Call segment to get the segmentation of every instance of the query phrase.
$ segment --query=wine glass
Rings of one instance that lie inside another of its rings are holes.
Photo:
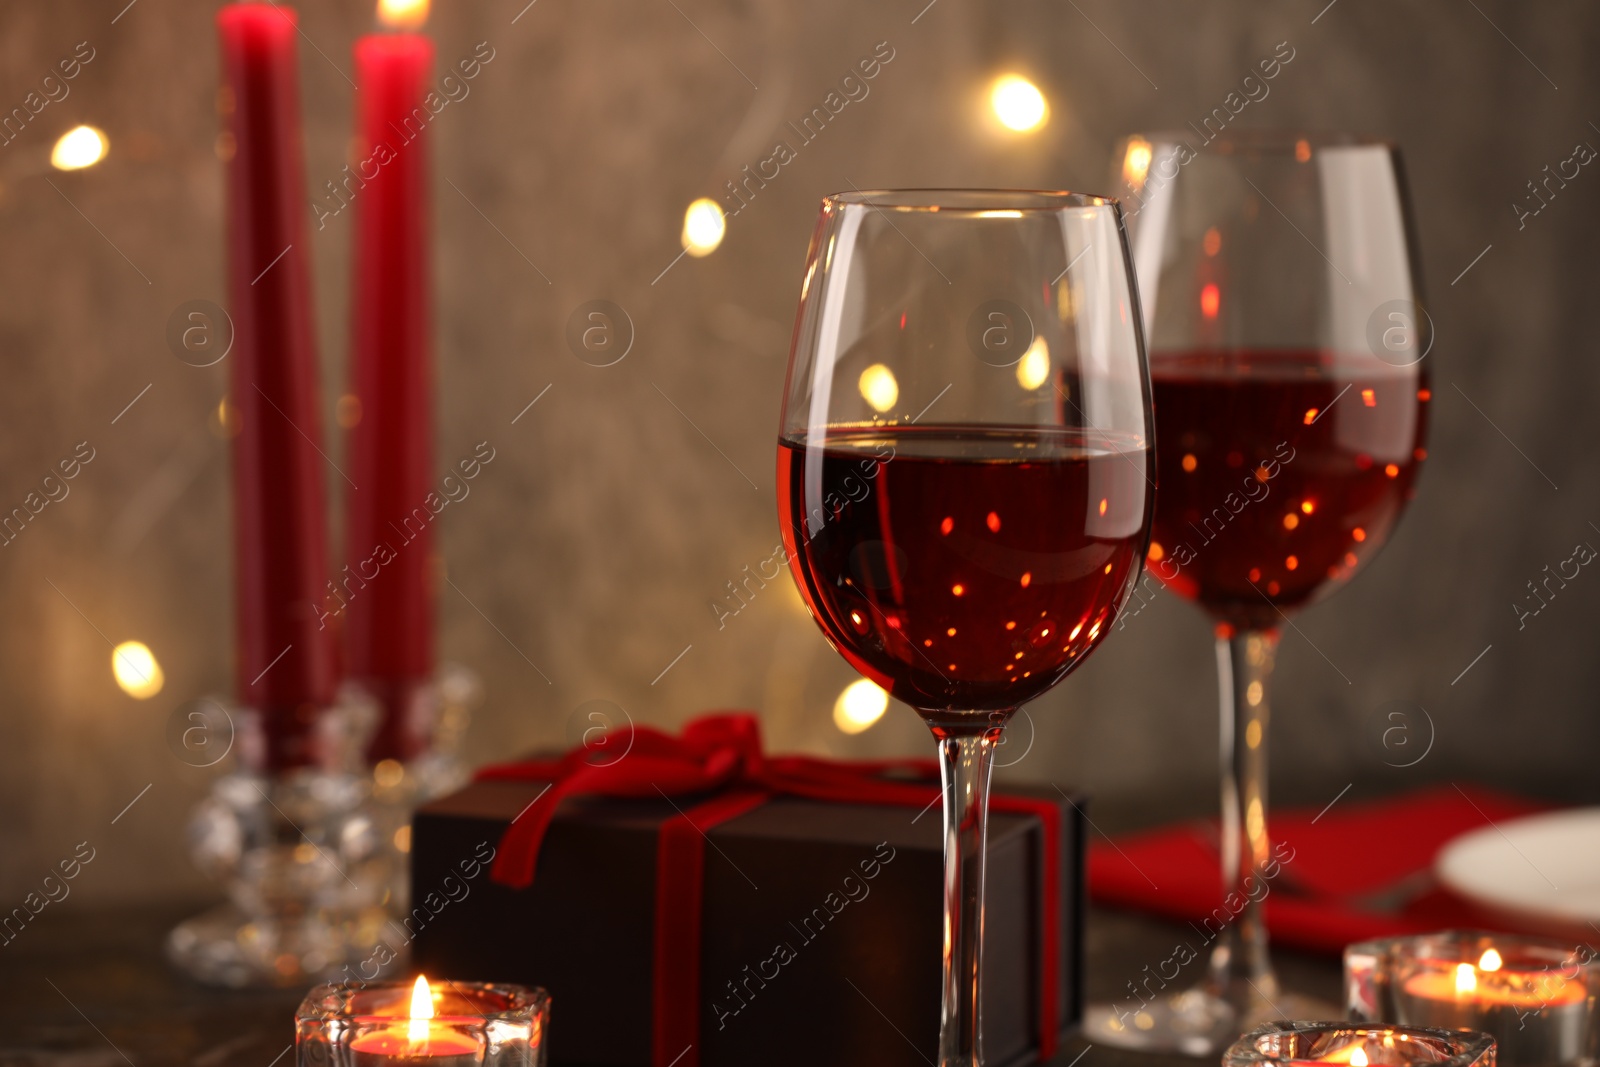
[[[1266,826],[1269,689],[1280,627],[1295,611],[1351,581],[1385,543],[1410,497],[1424,453],[1431,326],[1421,306],[1409,207],[1398,151],[1391,143],[1354,137],[1262,132],[1221,135],[1206,143],[1189,133],[1136,136],[1125,140],[1116,158],[1145,314],[1159,443],[1159,491],[1146,568],[1175,593],[1198,604],[1214,622],[1221,698],[1222,833],[1222,908],[1204,928],[1212,946],[1207,975],[1198,988],[1170,997],[1146,994],[1091,1009],[1085,1026],[1093,1040],[1129,1047],[1213,1054],[1258,1022],[1279,1018],[1333,1018],[1342,1013],[1281,990],[1270,961],[1262,904],[1284,862],[1274,851]]]
[[[921,713],[938,742],[943,786],[945,871],[940,1066],[968,1067],[981,1063],[979,1004],[985,823],[992,752],[1015,709],[1057,684],[1105,638],[1141,569],[1153,498],[1150,401],[1137,298],[1118,206],[1111,200],[1061,192],[913,190],[842,193],[825,198],[809,250],[781,417],[777,482],[782,535],[802,595],[827,639],[857,670]]]

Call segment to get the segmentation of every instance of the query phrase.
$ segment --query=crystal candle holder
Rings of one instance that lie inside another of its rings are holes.
[[[1495,1067],[1496,1055],[1494,1038],[1478,1032],[1417,1027],[1367,1026],[1349,1022],[1276,1022],[1259,1027],[1237,1040],[1223,1056],[1222,1067],[1267,1067],[1271,1065],[1337,1064],[1352,1067],[1411,1067],[1425,1064],[1437,1067]]]
[[[296,1013],[296,1064],[302,1067],[545,1067],[550,1000],[544,990],[512,985],[442,981],[430,987],[424,978],[414,983],[330,983],[311,989]]]
[[[1554,940],[1477,931],[1447,931],[1441,933],[1352,944],[1346,949],[1344,961],[1347,1010],[1353,1020],[1478,1030],[1496,1038],[1501,1067],[1553,1067],[1594,1063],[1597,1049],[1596,995],[1600,993],[1600,969],[1593,949]]]

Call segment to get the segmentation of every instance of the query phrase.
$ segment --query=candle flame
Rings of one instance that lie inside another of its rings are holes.
[[[429,12],[429,0],[378,0],[378,20],[383,26],[393,29],[419,29],[425,22]]]
[[[408,1040],[413,1044],[425,1044],[428,1040],[430,1021],[435,1015],[431,989],[424,975],[419,975],[414,985],[409,1014],[408,1031]]]
[[[1363,1048],[1357,1046],[1352,1052],[1349,1061],[1351,1067],[1368,1067],[1369,1061],[1367,1056]]]
[[[1455,989],[1458,995],[1474,992],[1477,986],[1477,979],[1476,970],[1470,963],[1462,963],[1457,966],[1455,973]]]
[[[1500,954],[1492,947],[1484,952],[1478,963],[1478,968],[1487,972],[1499,971],[1503,964],[1503,960]]]
[[[1123,178],[1135,190],[1143,188],[1153,157],[1153,149],[1151,143],[1141,138],[1134,138],[1128,144],[1123,164]]]

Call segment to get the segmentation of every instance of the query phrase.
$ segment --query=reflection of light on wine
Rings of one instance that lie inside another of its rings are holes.
[[[77,170],[93,166],[104,158],[109,148],[108,140],[103,132],[92,126],[80,125],[68,131],[56,141],[51,154],[51,165],[59,170]]]
[[[151,649],[140,641],[127,641],[115,646],[112,655],[112,665],[114,677],[120,688],[136,699],[148,699],[160,692],[164,684],[164,675]]]
[[[1503,959],[1496,949],[1490,947],[1483,953],[1478,963],[1478,968],[1487,972],[1499,971],[1503,964]]]
[[[1361,1047],[1357,1046],[1352,1051],[1349,1062],[1352,1067],[1368,1067],[1368,1058],[1365,1052]]]
[[[1455,974],[1455,989],[1458,995],[1474,992],[1477,986],[1477,980],[1476,971],[1470,963],[1462,963],[1457,966]]]
[[[718,248],[726,233],[726,219],[721,207],[713,199],[701,198],[692,202],[686,209],[681,238],[683,246],[691,256],[706,257]]]
[[[378,19],[383,26],[393,29],[415,29],[421,27],[426,20],[429,12],[429,0],[378,0]]]
[[[1152,145],[1147,141],[1135,138],[1128,143],[1123,164],[1123,177],[1128,184],[1136,190],[1143,187],[1152,159]]]
[[[1017,380],[1023,388],[1030,391],[1038,388],[1044,384],[1048,378],[1050,367],[1050,356],[1048,346],[1041,334],[1035,337],[1019,361],[1016,373]]]
[[[887,710],[889,699],[886,691],[868,679],[859,679],[846,686],[835,702],[833,716],[836,726],[843,732],[849,734],[861,733],[877,722]]]
[[[858,387],[861,395],[874,410],[880,413],[886,413],[892,409],[898,400],[899,390],[897,381],[892,371],[886,366],[880,363],[871,365],[863,371],[858,380]]]
[[[990,104],[996,118],[1005,128],[1018,132],[1032,132],[1043,126],[1048,119],[1049,107],[1041,91],[1029,79],[1013,73],[1000,76],[993,83],[990,94]]]
[[[1220,288],[1214,283],[1208,283],[1202,289],[1200,295],[1200,309],[1206,319],[1216,319],[1220,308]]]

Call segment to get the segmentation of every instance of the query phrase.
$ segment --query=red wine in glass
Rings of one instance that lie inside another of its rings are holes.
[[[1138,568],[1152,495],[1148,451],[1135,443],[1082,432],[1032,428],[901,427],[832,431],[819,445],[788,436],[780,441],[778,464],[780,515],[785,542],[806,601],[831,644],[859,671],[914,707],[968,713],[1014,709],[1055,685],[1107,634]]]
[[[1344,359],[1328,351],[1249,349],[1152,354],[1150,362],[1158,437],[1158,490],[1149,559],[1149,569],[1178,594],[1197,602],[1214,617],[1239,629],[1273,626],[1323,591],[1348,580],[1385,541],[1411,494],[1423,451],[1429,389],[1412,368],[1393,368],[1370,358]]]

